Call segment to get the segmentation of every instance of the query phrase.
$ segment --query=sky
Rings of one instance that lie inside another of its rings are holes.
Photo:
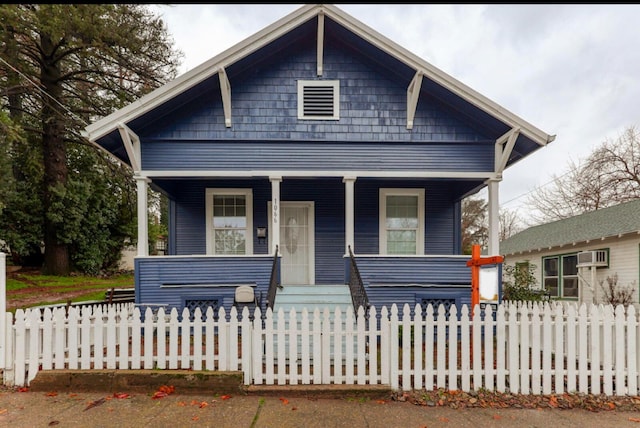
[[[640,5],[629,4],[571,5],[382,4],[334,4],[342,10],[461,82],[550,135],[556,135],[556,140],[505,170],[500,187],[500,207],[516,212],[525,223],[530,216],[527,200],[539,186],[545,186],[567,171],[569,161],[580,162],[605,140],[615,140],[628,128],[640,125]],[[299,8],[302,4],[203,4],[153,5],[164,20],[177,48],[184,53],[180,74],[192,69]]]

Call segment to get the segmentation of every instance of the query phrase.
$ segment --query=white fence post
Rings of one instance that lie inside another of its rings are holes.
[[[9,335],[6,334],[7,319],[6,318],[6,254],[0,251],[0,369],[6,369],[6,358],[11,356],[6,356],[6,343],[9,339]]]

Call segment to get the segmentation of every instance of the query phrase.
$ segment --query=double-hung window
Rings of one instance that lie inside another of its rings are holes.
[[[206,189],[206,211],[207,219],[206,224],[207,254],[222,255],[239,255],[252,254],[253,250],[252,219],[252,189]]]
[[[567,298],[578,298],[578,280],[577,253],[554,256],[546,257],[543,258],[543,279],[544,287],[552,297]]]
[[[380,192],[380,217],[379,222],[380,226],[379,237],[380,253],[392,255],[424,255],[424,189],[394,189],[382,188]]]

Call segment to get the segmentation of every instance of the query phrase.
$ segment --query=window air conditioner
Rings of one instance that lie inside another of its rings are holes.
[[[597,267],[608,266],[608,252],[605,250],[594,250],[590,251],[585,251],[577,253],[577,267],[590,267],[594,266]]]

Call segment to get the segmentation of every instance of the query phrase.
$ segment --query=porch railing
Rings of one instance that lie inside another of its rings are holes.
[[[367,314],[370,305],[369,303],[367,294],[360,274],[357,265],[355,258],[350,246],[348,247],[350,263],[349,287],[354,309],[356,313],[361,305]]]
[[[282,287],[278,284],[278,262],[277,264],[278,256],[278,247],[276,244],[274,257],[272,267],[271,274],[267,296],[267,308],[273,308],[275,302],[275,298],[277,289]]]

